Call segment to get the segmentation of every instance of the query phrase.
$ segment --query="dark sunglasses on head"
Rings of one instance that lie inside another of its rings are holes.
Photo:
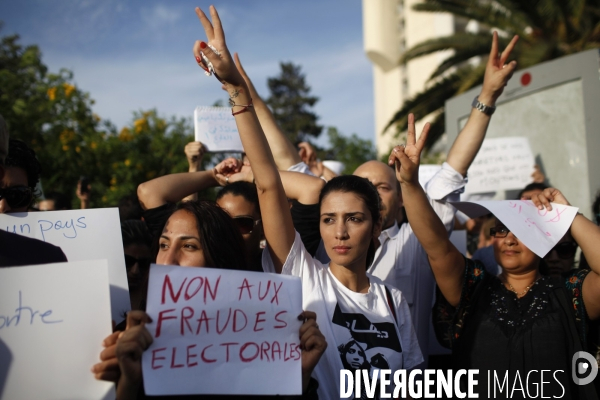
[[[27,206],[31,203],[32,197],[33,197],[31,188],[26,186],[15,186],[11,187],[0,189],[0,200],[5,199],[11,208],[19,208]]]
[[[233,219],[238,228],[242,234],[249,234],[253,232],[254,227],[260,223],[261,219],[254,220],[252,217],[246,216],[239,216],[237,217],[233,217]]]
[[[576,251],[578,246],[575,242],[564,242],[556,245],[544,258],[549,257],[554,250],[555,250],[559,258],[564,259],[568,259],[574,257]]]
[[[490,235],[491,237],[500,238],[504,238],[509,234],[510,230],[504,226],[498,226],[496,227],[490,228]]]
[[[131,270],[136,263],[138,263],[138,268],[141,270],[149,269],[150,263],[151,265],[151,260],[146,258],[139,258],[139,259],[129,255],[125,254],[125,260],[126,268],[127,270]]]

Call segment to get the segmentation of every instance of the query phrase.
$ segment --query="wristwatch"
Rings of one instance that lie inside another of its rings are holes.
[[[488,106],[484,104],[479,101],[478,96],[476,96],[473,101],[472,103],[472,107],[489,116],[490,116],[495,112],[496,108],[495,106]]]

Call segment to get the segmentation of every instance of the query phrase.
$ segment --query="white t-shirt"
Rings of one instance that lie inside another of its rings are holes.
[[[342,356],[349,369],[390,369],[394,371],[400,369],[410,369],[422,362],[422,357],[411,321],[409,308],[398,289],[388,286],[392,305],[395,309],[396,320],[389,307],[385,286],[381,280],[368,274],[370,285],[368,293],[357,293],[348,289],[336,279],[328,267],[315,260],[306,250],[297,232],[295,241],[283,266],[282,274],[298,276],[302,279],[303,309],[315,312],[320,329],[327,341],[328,346],[312,375],[319,383],[318,395],[322,399],[333,399],[340,398],[340,370],[345,369]],[[272,273],[274,267],[268,250],[263,252],[263,269]]]

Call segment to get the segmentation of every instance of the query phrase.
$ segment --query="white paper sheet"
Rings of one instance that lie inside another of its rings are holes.
[[[495,192],[501,190],[516,190],[521,189],[532,181],[531,175],[534,170],[535,161],[527,137],[504,137],[498,138],[485,139],[478,153],[468,171],[468,183],[465,188],[465,193],[478,193]]]
[[[108,261],[111,302],[111,311],[112,319],[117,323],[123,320],[123,316],[130,310],[130,303],[119,216],[117,207],[96,209],[22,213],[6,214],[0,214],[0,229],[44,241],[60,247],[69,261],[78,261],[104,259]]]
[[[547,211],[546,209],[540,210],[529,200],[505,200],[501,201],[453,202],[452,205],[472,218],[491,213],[495,215],[517,238],[538,256],[543,258],[558,242],[568,230],[579,208],[552,203],[552,211]]]
[[[302,312],[301,299],[301,283],[299,278],[274,274],[203,268],[187,268],[151,265],[147,310],[154,322],[146,325],[155,342],[143,353],[143,372],[146,395],[224,394],[258,394],[265,395],[284,394],[288,395],[301,394],[301,366],[298,331],[302,323],[296,317]]]
[[[243,148],[235,120],[230,108],[224,107],[197,107],[194,112],[195,140],[203,143],[208,151],[213,152],[244,152]]]
[[[98,362],[104,338],[112,333],[107,265],[106,260],[0,268],[0,398],[14,400],[115,399],[114,387],[112,383],[96,380],[89,369]]]

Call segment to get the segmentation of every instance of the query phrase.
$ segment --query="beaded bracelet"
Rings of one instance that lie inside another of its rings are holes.
[[[232,116],[234,116],[242,113],[248,111],[249,108],[254,106],[253,105],[252,97],[247,105],[239,105],[233,104],[232,107],[237,107],[235,106],[242,107],[244,107],[239,111],[235,112],[234,113],[232,109]]]

